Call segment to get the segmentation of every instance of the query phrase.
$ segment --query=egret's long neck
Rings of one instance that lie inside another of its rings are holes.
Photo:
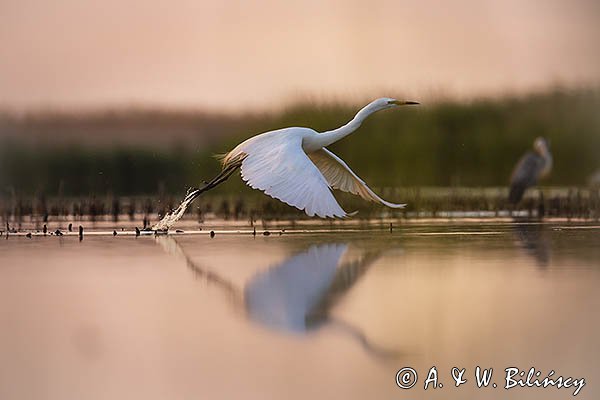
[[[320,133],[316,139],[315,145],[319,147],[317,148],[325,147],[340,140],[360,127],[362,123],[368,116],[381,109],[372,104],[369,104],[360,110],[350,122],[334,130],[324,132]]]

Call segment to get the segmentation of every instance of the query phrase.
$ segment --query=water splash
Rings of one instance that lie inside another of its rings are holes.
[[[196,197],[189,195],[194,190],[190,189],[186,195],[185,199],[181,203],[178,207],[169,213],[168,213],[157,223],[152,226],[151,230],[163,230],[165,231],[171,228],[185,213],[190,204],[194,201]]]
[[[177,221],[183,216],[188,207],[198,196],[207,191],[226,181],[237,169],[241,167],[243,159],[247,156],[244,153],[231,159],[224,161],[225,165],[221,172],[209,182],[205,182],[203,187],[195,189],[189,189],[183,202],[174,210],[170,213],[166,214],[163,219],[153,226],[151,230],[168,230]]]

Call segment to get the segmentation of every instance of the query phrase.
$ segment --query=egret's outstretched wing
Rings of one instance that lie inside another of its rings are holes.
[[[331,217],[346,217],[346,213],[336,201],[324,176],[308,157],[302,148],[302,137],[279,133],[262,137],[257,137],[253,140],[248,142],[240,149],[246,155],[242,162],[241,171],[242,179],[253,188],[262,190],[270,196],[306,212],[308,216]]]
[[[308,155],[324,176],[331,187],[357,195],[367,200],[376,202],[392,208],[403,208],[407,204],[397,204],[389,202],[383,199],[376,194],[367,186],[365,182],[354,173],[345,162],[330,151],[324,148],[309,154]]]

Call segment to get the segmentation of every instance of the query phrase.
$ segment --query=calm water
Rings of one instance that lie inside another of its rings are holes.
[[[259,235],[218,233],[212,240],[207,234],[152,237],[87,235],[81,243],[75,236],[0,237],[0,399],[65,399],[334,398],[343,399],[386,398],[411,399],[518,398],[571,399],[575,388],[504,388],[507,367],[540,371],[540,380],[549,374],[586,380],[577,398],[599,398],[600,226],[557,224],[452,224],[444,225],[405,225],[391,232],[383,230]],[[412,389],[402,390],[396,384],[396,372],[410,366],[418,373],[418,382]],[[477,389],[474,375],[474,367],[494,368],[490,387]],[[434,365],[443,388],[423,390],[424,380]],[[455,389],[450,372],[453,367],[465,368],[466,383]]]

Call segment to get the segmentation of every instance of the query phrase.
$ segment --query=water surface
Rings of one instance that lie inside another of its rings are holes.
[[[599,372],[597,342],[600,332],[598,320],[600,272],[600,227],[592,225],[479,223],[475,224],[403,225],[390,230],[378,228],[330,232],[274,232],[270,236],[220,233],[211,239],[208,234],[158,236],[88,235],[80,242],[76,236],[14,236],[0,240],[0,399],[229,398],[401,398],[510,398],[569,399],[575,389],[503,388],[505,367],[536,368],[544,378],[549,372],[587,380],[577,398],[597,398]],[[394,380],[397,370],[410,365],[419,375],[419,382],[410,390],[399,389]],[[499,388],[475,388],[474,367],[494,368],[493,380]],[[444,388],[422,390],[425,377],[434,364]],[[466,369],[467,383],[455,389],[449,372],[454,366]]]

